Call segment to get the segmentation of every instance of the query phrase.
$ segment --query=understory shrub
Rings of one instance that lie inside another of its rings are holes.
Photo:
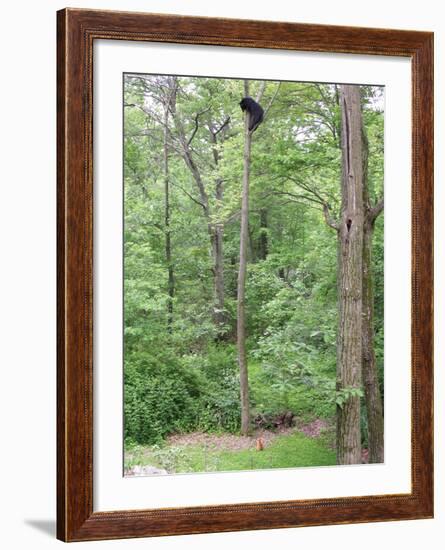
[[[124,381],[125,387],[124,407],[125,421],[125,437],[128,442],[151,445],[162,441],[167,434],[197,430],[212,431],[226,430],[233,432],[238,431],[240,423],[239,377],[234,346],[210,346],[205,354],[190,354],[180,358],[172,352],[164,352],[156,356],[146,353],[131,356],[126,360]]]
[[[125,438],[143,444],[152,444],[160,441],[166,434],[177,431],[187,431],[193,427],[197,416],[197,408],[201,391],[198,378],[194,372],[186,371],[174,355],[166,353],[154,357],[147,353],[139,354],[137,358],[131,356],[126,360],[124,381],[125,385],[124,409],[125,419]]]

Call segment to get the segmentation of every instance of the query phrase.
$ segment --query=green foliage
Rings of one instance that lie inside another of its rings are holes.
[[[197,429],[209,431],[224,430],[234,432],[239,429],[240,414],[239,393],[239,377],[233,348],[213,346],[206,355],[190,354],[179,359],[173,354],[165,351],[155,356],[140,352],[127,358],[124,371],[125,395],[125,436],[127,441],[148,444],[159,442],[169,433],[185,432]]]
[[[125,435],[127,443],[159,444],[157,462],[183,462],[187,460],[162,446],[166,434],[196,430],[237,432],[240,422],[239,377],[235,345],[239,246],[239,217],[243,163],[243,115],[238,104],[245,91],[242,80],[178,77],[174,108],[169,109],[167,148],[170,218],[167,232],[163,121],[169,82],[166,76],[125,76],[124,143],[124,259]],[[328,203],[332,217],[339,218],[341,157],[339,142],[340,112],[335,85],[267,81],[261,103],[269,108],[265,120],[253,135],[250,186],[249,244],[246,297],[250,397],[253,414],[279,414],[289,410],[301,416],[330,417],[353,394],[349,389],[335,391],[337,307],[337,238],[324,221],[322,203]],[[383,135],[382,88],[362,86],[364,120],[369,142],[369,185],[372,204],[383,192]],[[373,273],[375,281],[375,348],[379,371],[379,380],[383,391],[383,267],[383,216],[378,217],[375,228],[373,254]],[[215,272],[211,235],[216,225],[223,228],[224,329],[215,325]],[[169,296],[168,269],[174,272],[174,297]],[[254,98],[262,83],[250,81],[250,93]],[[166,261],[166,235],[170,236],[171,262]],[[184,156],[183,143],[189,144],[192,163]],[[169,323],[168,304],[173,311]]]
[[[182,367],[175,357],[170,354],[157,355],[156,357],[146,353],[140,353],[126,359],[124,372],[125,394],[124,406],[125,430],[126,439],[136,441],[140,443],[153,443],[161,440],[167,433],[177,431],[186,431],[195,425],[201,391],[198,376],[192,371],[187,370]]]
[[[363,397],[364,393],[362,389],[360,388],[349,387],[345,387],[336,391],[336,395],[335,400],[336,404],[342,409],[348,400],[353,397]]]
[[[239,429],[240,421],[239,375],[234,346],[210,345],[206,354],[183,357],[183,363],[186,367],[198,370],[201,376],[200,381],[202,392],[198,406],[199,414],[197,419],[196,428],[207,431],[224,430],[235,432]]]

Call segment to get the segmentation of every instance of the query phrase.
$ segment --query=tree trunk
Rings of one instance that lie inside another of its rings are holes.
[[[361,387],[362,349],[362,265],[363,243],[363,176],[362,153],[362,122],[359,87],[351,85],[341,85],[342,132],[342,196],[341,217],[338,232],[338,264],[339,324],[337,354],[337,386],[338,396],[342,402],[337,405],[337,464],[356,464],[361,462],[360,403],[359,391]],[[350,390],[357,391],[355,395],[349,394]]]
[[[213,269],[214,289],[213,319],[218,331],[218,339],[220,340],[224,339],[225,326],[226,318],[224,308],[225,297],[224,286],[224,271],[223,248],[223,235],[224,229],[222,224],[215,223],[212,228],[211,240],[212,248]]]
[[[377,366],[374,348],[374,296],[372,266],[372,244],[374,224],[373,220],[367,219],[364,226],[363,249],[363,299],[362,334],[363,356],[362,370],[367,416],[369,459],[369,463],[382,463],[384,459],[384,429],[382,401],[379,386]]]
[[[247,261],[248,235],[249,193],[251,142],[252,136],[248,129],[249,123],[249,116],[245,116],[244,166],[243,175],[242,194],[241,217],[240,240],[240,249],[237,296],[237,334],[238,356],[240,376],[241,418],[241,435],[248,435],[250,428],[249,393],[248,380],[248,370],[246,348],[245,289]],[[245,95],[248,96],[248,85],[245,81]]]
[[[267,209],[263,207],[260,210],[260,233],[258,247],[259,251],[258,255],[260,260],[266,260],[268,253],[268,235],[267,231],[268,225],[267,213]]]
[[[170,215],[170,191],[169,168],[168,122],[170,106],[174,101],[176,82],[170,83],[171,87],[168,98],[164,106],[164,122],[163,151],[164,192],[165,206],[164,216],[165,234],[165,255],[168,273],[168,290],[167,313],[167,329],[170,334],[172,330],[173,314],[173,302],[175,289],[174,282],[174,274],[172,261],[171,238]]]
[[[226,319],[224,308],[225,295],[224,292],[224,267],[223,244],[224,227],[223,223],[214,222],[211,220],[213,212],[210,203],[206,187],[202,179],[200,170],[194,160],[192,150],[190,147],[190,141],[187,140],[182,120],[176,116],[174,122],[179,135],[179,139],[183,152],[182,158],[189,169],[196,184],[199,194],[199,203],[203,209],[204,215],[207,221],[208,232],[210,239],[212,262],[212,269],[214,289],[214,297],[212,307],[212,317],[218,333],[217,339],[224,339],[224,335]],[[217,178],[215,189],[215,197],[217,204],[221,204],[223,200],[223,182],[221,178]],[[210,131],[213,149],[214,162],[216,168],[218,166],[219,158],[217,147],[217,141],[215,133],[210,126]]]
[[[362,306],[362,375],[364,388],[367,417],[368,445],[369,452],[368,457],[369,463],[382,463],[384,459],[384,431],[383,408],[379,384],[377,365],[374,348],[374,284],[372,266],[372,251],[375,220],[381,211],[380,204],[374,210],[371,206],[368,184],[368,141],[364,126],[362,132],[363,182],[363,196],[365,215],[363,241],[363,283]]]
[[[375,220],[382,210],[383,202],[375,208],[371,207],[368,176],[368,162],[369,146],[365,128],[363,125],[362,132],[363,185],[363,206],[365,213],[365,218],[363,226],[363,267],[362,324],[362,374],[365,398],[368,434],[368,459],[370,463],[380,463],[384,461],[384,449],[383,410],[382,397],[380,393],[379,380],[374,348],[374,279],[372,269],[372,242]]]
[[[213,225],[211,238],[212,244],[213,273],[214,277],[214,291],[213,320],[217,330],[217,340],[223,340],[227,338],[226,329],[226,314],[224,308],[225,297],[224,284],[224,259],[223,246],[224,224],[216,220]],[[223,202],[224,194],[224,183],[221,177],[217,177],[215,185],[216,212]],[[217,133],[211,125],[209,127],[213,148],[213,154],[215,169],[218,170],[220,156],[218,150]]]

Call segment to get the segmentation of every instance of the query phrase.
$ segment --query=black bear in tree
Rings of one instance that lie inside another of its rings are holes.
[[[242,111],[247,111],[249,115],[249,124],[248,128],[250,132],[255,131],[259,125],[263,120],[264,112],[263,108],[253,99],[250,97],[246,97],[241,100],[240,105]]]

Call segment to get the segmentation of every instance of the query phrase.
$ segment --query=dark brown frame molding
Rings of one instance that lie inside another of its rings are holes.
[[[73,541],[292,527],[301,526],[426,518],[433,517],[433,181],[433,33],[425,32],[194,17],[71,9],[64,9],[57,13],[57,94],[58,254],[58,411],[57,512],[57,538],[66,541]],[[402,494],[178,508],[106,512],[93,512],[93,235],[92,231],[93,205],[92,124],[93,44],[95,39],[164,42],[323,52],[334,52],[409,57],[412,63],[412,438],[411,493]]]

